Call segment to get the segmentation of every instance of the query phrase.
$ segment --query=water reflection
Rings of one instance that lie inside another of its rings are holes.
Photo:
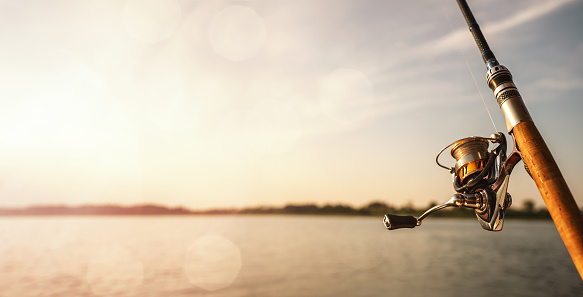
[[[353,268],[362,270],[369,269],[384,262],[384,252],[387,248],[387,244],[391,241],[389,236],[373,236],[366,230],[372,226],[364,222],[356,220],[351,222],[349,221],[342,224],[338,230],[336,240],[336,246],[340,260],[345,264]],[[383,226],[380,223],[376,228],[382,230]]]
[[[506,221],[504,232],[484,232],[475,220],[430,218],[419,229],[387,231],[380,222],[381,218],[329,216],[266,216],[109,217],[27,218],[0,218],[0,287],[4,296],[219,296],[388,296],[578,296],[583,290],[583,285],[553,224],[549,221]]]
[[[89,262],[87,270],[87,281],[94,293],[101,296],[131,296],[135,295],[138,288],[142,283],[143,279],[144,269],[141,261],[137,258],[126,248],[117,244],[103,247],[99,249]]]

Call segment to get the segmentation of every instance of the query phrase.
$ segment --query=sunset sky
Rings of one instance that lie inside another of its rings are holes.
[[[450,173],[434,164],[435,155],[448,143],[469,136],[488,136],[496,131],[468,69],[469,64],[498,131],[506,132],[504,118],[484,80],[486,69],[454,0],[387,1],[297,0],[219,1],[133,0],[124,1],[94,0],[14,1],[0,0],[0,206],[23,206],[37,204],[122,204],[153,203],[201,209],[313,202],[320,204],[339,203],[361,206],[375,199],[396,205],[411,203],[424,207],[431,201],[445,202],[454,193]],[[498,60],[510,69],[533,118],[550,147],[581,208],[583,196],[583,1],[557,0],[469,1],[470,6]],[[537,189],[520,164],[510,180],[509,191],[519,207],[527,197],[544,206]],[[446,153],[441,162],[454,166],[454,160]]]

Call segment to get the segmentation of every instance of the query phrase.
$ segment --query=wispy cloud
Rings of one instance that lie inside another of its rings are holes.
[[[499,22],[484,26],[484,30],[488,30],[488,32],[494,33],[498,33],[510,29],[528,22],[551,13],[564,6],[570,3],[574,2],[574,0],[557,0],[555,1],[547,1],[543,3],[539,4],[537,3],[515,14],[510,17]]]
[[[487,34],[492,36],[511,29],[551,13],[568,4],[574,2],[574,0],[558,0],[556,1],[547,1],[543,3],[535,3],[515,14],[510,15],[509,17],[498,21],[494,23],[486,23],[480,24],[483,31]],[[454,30],[450,33],[435,40],[422,44],[409,53],[417,57],[432,57],[446,53],[460,50],[464,50],[475,46],[466,26],[462,28]]]
[[[432,106],[437,102],[449,102],[451,103],[472,100],[479,96],[477,92],[470,98],[463,96],[464,90],[460,90],[459,83],[450,78],[434,81],[436,77],[446,78],[444,73],[458,73],[463,72],[467,74],[466,70],[459,69],[463,63],[460,53],[477,47],[464,21],[462,28],[456,29],[451,29],[451,32],[435,39],[425,38],[419,38],[419,42],[414,43],[412,48],[408,50],[401,50],[392,55],[395,59],[384,61],[384,65],[382,82],[390,83],[394,85],[389,91],[383,91],[383,96],[377,100],[377,109],[368,114],[368,121],[390,114]],[[500,36],[504,32],[538,19],[556,11],[575,1],[573,0],[560,0],[556,1],[536,1],[515,14],[511,14],[494,22],[485,22],[481,23],[483,30],[487,36]],[[544,79],[540,84],[557,89],[568,89],[577,88],[578,77],[572,78],[559,82],[555,79]],[[424,88],[411,88],[409,83],[422,80]],[[452,12],[447,12],[445,6],[443,13],[451,27]],[[448,26],[444,20],[442,27]],[[455,6],[455,13],[460,14]],[[431,59],[431,63],[423,62]],[[393,99],[400,98],[399,102]],[[451,10],[454,6],[446,8]],[[398,72],[398,76],[393,75]]]

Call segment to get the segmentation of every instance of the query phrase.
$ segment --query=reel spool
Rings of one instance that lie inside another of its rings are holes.
[[[489,156],[488,149],[489,145],[488,140],[480,137],[471,137],[455,142],[451,150],[451,154],[456,160],[454,171],[459,178],[462,185],[466,184],[468,177],[475,176],[485,168]]]
[[[496,133],[487,138],[474,136],[461,139],[451,143],[442,149],[438,154],[436,158],[436,163],[441,167],[450,171],[454,179],[454,188],[456,192],[467,193],[471,193],[492,183],[496,178],[497,173],[491,170],[496,170],[495,159],[500,159],[499,166],[505,161],[506,142],[504,135],[500,133]],[[455,167],[446,167],[439,162],[440,155],[450,146],[452,147],[450,152],[452,157],[456,159]],[[492,151],[488,151],[490,142],[499,144]]]

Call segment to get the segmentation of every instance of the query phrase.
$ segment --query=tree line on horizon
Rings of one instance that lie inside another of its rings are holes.
[[[206,210],[193,210],[182,207],[169,207],[161,205],[148,204],[131,206],[111,205],[92,205],[76,206],[48,205],[32,206],[21,208],[0,208],[0,216],[15,216],[38,215],[48,216],[53,215],[220,215],[266,214],[325,215],[345,215],[382,216],[387,213],[402,215],[411,215],[418,216],[431,207],[437,205],[434,201],[425,208],[416,208],[410,203],[398,207],[379,201],[373,201],[362,207],[354,207],[343,204],[328,204],[321,206],[314,203],[296,204],[288,204],[282,207],[251,207],[239,209],[231,208],[221,208]],[[507,218],[530,218],[549,219],[550,215],[546,209],[536,209],[533,201],[527,199],[520,208],[516,207],[507,209]],[[451,207],[431,214],[432,217],[474,217],[474,211],[469,209]]]

